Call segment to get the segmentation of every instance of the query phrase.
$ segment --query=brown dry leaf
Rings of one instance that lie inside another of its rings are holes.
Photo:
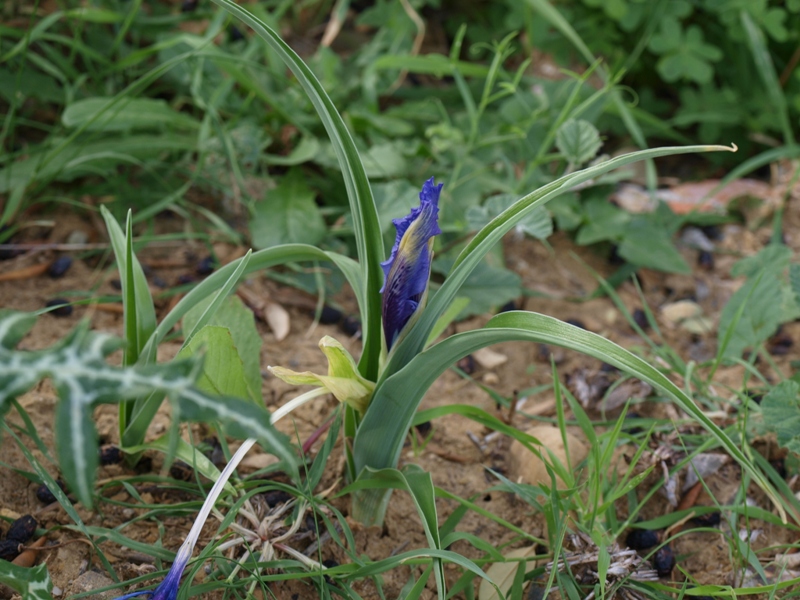
[[[287,337],[290,331],[290,318],[289,314],[281,305],[271,302],[266,305],[263,312],[264,318],[271,329],[277,341],[281,341]]]
[[[611,391],[600,403],[598,409],[605,411],[611,411],[623,405],[631,398],[645,398],[651,394],[653,390],[649,384],[634,379],[626,381],[622,383]]]
[[[519,568],[523,563],[514,561],[512,562],[503,562],[493,563],[486,572],[490,580],[494,582],[501,591],[504,599],[510,589]],[[488,580],[484,579],[480,582],[478,600],[500,600],[497,590],[490,584]],[[513,559],[528,558],[536,554],[534,545],[529,547],[514,549],[502,555],[507,559]],[[532,571],[536,566],[535,561],[530,562],[525,562],[526,569],[526,573]]]

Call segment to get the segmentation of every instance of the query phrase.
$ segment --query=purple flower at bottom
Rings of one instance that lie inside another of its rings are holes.
[[[383,288],[382,319],[387,349],[391,349],[406,326],[425,301],[430,274],[433,251],[433,237],[441,232],[438,223],[438,202],[442,184],[434,185],[434,177],[425,182],[420,193],[420,205],[412,210],[405,218],[392,220],[397,231],[395,244],[387,261],[381,263],[385,276]]]
[[[160,585],[154,590],[140,590],[117,598],[114,600],[124,600],[135,597],[148,596],[150,600],[176,600],[178,593],[182,575],[191,557],[192,549],[193,545],[184,544],[179,550],[173,563],[169,571]]]

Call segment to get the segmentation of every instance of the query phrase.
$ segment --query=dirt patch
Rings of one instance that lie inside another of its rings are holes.
[[[16,442],[6,434],[0,447],[0,507],[5,518],[33,514],[52,542],[82,541],[43,551],[40,560],[46,562],[54,583],[65,594],[80,592],[74,583],[88,578],[106,584],[143,576],[165,566],[139,549],[126,547],[98,535],[93,539],[109,563],[104,565],[82,531],[84,527],[119,528],[125,536],[145,545],[176,550],[190,527],[200,495],[187,487],[170,485],[160,478],[161,456],[151,455],[136,469],[122,465],[104,466],[99,473],[101,499],[95,511],[74,506],[83,524],[77,524],[58,504],[44,504],[36,497],[37,484],[24,476],[33,470]],[[587,266],[606,278],[616,269],[602,255],[574,245],[565,235],[555,234],[548,248],[526,239],[505,242],[510,267],[519,273],[530,293],[519,306],[573,322],[627,347],[644,345],[608,297],[585,300],[598,286]],[[479,425],[457,415],[436,419],[428,445],[405,447],[400,463],[414,463],[431,472],[436,485],[475,504],[535,536],[546,538],[544,519],[513,495],[489,490],[496,482],[487,469],[506,472],[508,440],[497,437],[480,450],[470,439],[488,434]],[[658,309],[675,300],[692,298],[713,321],[739,283],[726,276],[734,254],[718,254],[716,267],[678,276],[640,270],[644,298],[631,282],[620,285],[618,295],[631,313],[647,304],[659,318],[664,341],[687,360],[703,360],[715,352],[714,334],[690,333],[662,322]],[[322,372],[327,366],[317,344],[322,335],[334,335],[356,356],[360,345],[336,327],[313,324],[306,299],[259,276],[246,283],[254,293],[272,297],[287,307],[291,322],[291,334],[279,342],[264,322],[257,325],[264,341],[262,364]],[[569,351],[533,344],[507,343],[493,348],[507,359],[492,369],[477,367],[472,376],[505,397],[552,383],[551,356],[563,381],[581,369],[601,373],[602,362]],[[66,276],[55,280],[44,275],[0,284],[0,305],[9,309],[36,310],[55,297],[118,295],[116,272],[94,255],[85,260],[77,256]],[[673,579],[728,585],[740,584],[748,578],[747,565],[731,559],[724,536],[741,535],[724,522],[716,530],[680,535],[672,545],[682,572],[673,571]],[[350,521],[356,545],[350,552],[378,559],[427,545],[414,505],[407,495],[395,492],[383,528],[363,528]],[[70,317],[43,315],[19,347],[34,350],[52,345],[85,318],[95,330],[121,334],[121,314],[92,304],[75,307]],[[23,444],[53,477],[59,477],[53,456],[53,418],[56,395],[46,381],[19,399],[43,443],[43,449],[23,434]],[[479,387],[450,371],[437,381],[423,400],[422,409],[456,403],[477,406],[504,419],[511,415]],[[731,463],[707,480],[708,490],[723,505],[749,501],[771,511],[770,503],[756,490],[741,483],[740,469]],[[169,259],[175,264],[150,269],[150,280],[174,286],[182,275],[191,275],[203,248],[149,249],[142,254],[145,263]],[[336,408],[333,399],[319,398],[296,411],[278,427],[299,440],[307,440]],[[457,527],[497,546],[523,544],[515,533],[469,510]],[[511,419],[521,429],[534,420],[550,420],[556,413],[551,389],[530,396]],[[771,548],[794,541],[789,529],[751,520],[752,549]],[[723,251],[759,250],[769,238],[769,232],[738,229],[726,231],[721,246]],[[48,242],[62,242],[76,229],[96,238],[94,226],[73,215],[64,215],[46,236]],[[103,405],[95,412],[99,434],[105,443],[117,442],[115,407]],[[273,410],[293,396],[290,386],[266,376],[263,391],[268,407]],[[30,252],[0,263],[2,273],[53,260],[54,251]],[[381,577],[386,597],[396,597],[412,570],[419,576],[421,568],[407,565]],[[313,589],[308,582],[292,581],[269,586],[276,598],[304,598]],[[634,407],[641,415],[680,417],[674,409],[650,398]],[[337,447],[319,489],[326,489],[342,478],[342,449]],[[640,516],[648,520],[675,510],[657,493],[647,503]],[[322,547],[321,557],[341,563],[351,560],[343,549],[330,541]],[[151,439],[168,431],[169,409],[164,406],[150,428]],[[185,439],[198,441],[215,433],[201,426],[182,427]],[[373,583],[367,578],[353,587],[364,598],[378,597]],[[450,548],[469,558],[479,558],[481,553],[462,540]],[[736,390],[743,372],[729,368],[718,375]],[[798,351],[793,347],[775,359],[785,374]],[[479,327],[488,316],[452,325],[450,333]],[[453,500],[438,501],[440,523],[458,506]],[[177,353],[179,342],[167,342],[159,351],[163,361]],[[178,516],[162,506],[195,502]],[[166,293],[156,303],[161,317],[172,301]],[[13,409],[5,419],[14,428],[25,426]],[[234,257],[240,249],[218,246],[218,255]],[[215,534],[217,523],[210,523],[203,536],[206,542]],[[684,249],[686,260],[695,265],[697,251]],[[333,505],[347,515],[347,500],[336,500]],[[701,506],[713,503],[705,490],[697,501]],[[452,583],[460,574],[454,566],[447,568]],[[787,211],[787,222],[797,221],[796,209]],[[650,488],[643,484],[636,492],[641,500]],[[352,299],[340,298],[347,309],[354,310]],[[619,518],[626,518],[625,505],[619,502]],[[800,324],[786,326],[793,338]],[[201,582],[206,573],[200,568],[195,583]],[[596,405],[587,409],[599,418]],[[797,236],[788,236],[788,243],[795,244]],[[269,463],[253,459],[251,465]]]

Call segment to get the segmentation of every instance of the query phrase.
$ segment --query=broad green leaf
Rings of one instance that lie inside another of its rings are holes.
[[[759,486],[769,495],[784,518],[785,513],[773,489],[761,472],[757,470],[736,443],[700,409],[686,393],[650,364],[603,337],[544,315],[513,310],[493,317],[485,328],[454,335],[418,354],[402,369],[380,382],[376,388],[372,403],[353,441],[357,473],[366,468],[382,468],[396,464],[408,429],[421,399],[430,386],[441,373],[462,357],[480,348],[496,343],[519,340],[556,345],[587,354],[612,365],[648,383],[663,393],[711,434],[714,438],[748,473]]]
[[[260,404],[262,397],[261,357],[262,340],[256,327],[254,313],[247,308],[238,296],[232,295],[227,297],[218,310],[209,320],[207,324],[223,327],[229,331],[239,357],[243,363],[244,375],[248,390],[248,396]],[[199,319],[213,299],[209,297],[196,306],[185,315],[182,322],[182,327],[185,332],[190,332],[194,330]]]
[[[320,150],[320,144],[317,138],[310,136],[304,136],[288,155],[284,156],[268,154],[264,156],[264,161],[269,164],[285,166],[295,166],[313,160]]]
[[[522,292],[521,278],[516,273],[504,268],[494,267],[482,262],[469,276],[459,290],[459,296],[469,299],[469,302],[455,318],[463,319],[469,316],[491,312],[495,309],[521,296]],[[453,260],[434,261],[433,271],[446,274]]]
[[[281,180],[276,188],[267,192],[264,199],[257,202],[254,207],[254,213],[249,225],[253,246],[260,249],[290,243],[302,243],[315,244],[321,241],[327,233],[327,229],[314,199],[314,193],[308,186],[300,171],[293,170]]]
[[[10,587],[21,595],[22,600],[52,600],[52,584],[46,564],[41,564],[34,567],[24,567],[15,565],[4,560],[0,570],[0,582]]]
[[[662,226],[658,226],[654,219],[639,219],[633,218],[624,229],[622,240],[618,249],[619,255],[630,263],[640,266],[667,272],[687,274],[691,273],[691,269],[675,246],[669,232]]]
[[[788,380],[780,383],[771,389],[762,400],[761,407],[765,425],[769,431],[774,431],[777,436],[778,443],[796,454],[800,454],[800,384],[794,381]]]
[[[587,162],[594,158],[602,145],[599,133],[595,126],[589,122],[581,119],[567,119],[556,132],[556,145],[559,151],[571,165],[577,166]]]
[[[194,335],[189,343],[183,347],[177,356],[178,360],[194,357],[202,357],[202,369],[196,384],[199,389],[212,395],[223,396],[233,396],[244,399],[252,399],[245,379],[243,362],[234,344],[230,331],[224,327],[207,325]]]
[[[479,230],[485,226],[514,203],[518,199],[511,194],[498,194],[487,199],[483,205],[470,207],[466,213],[466,217],[469,229],[475,231]],[[515,231],[526,234],[538,239],[545,239],[553,233],[553,224],[549,214],[543,206],[533,210],[515,226]]]
[[[197,130],[201,124],[187,114],[174,110],[165,101],[151,98],[130,98],[119,101],[115,98],[106,98],[96,97],[79,100],[67,106],[62,115],[62,122],[67,128],[85,127],[85,131],[125,132],[135,130]]]
[[[53,347],[35,352],[14,350],[14,343],[24,328],[30,325],[30,314],[10,313],[0,318],[0,413],[4,412],[12,399],[27,391],[44,378],[50,378],[61,398],[57,408],[56,441],[61,468],[70,487],[84,505],[91,508],[97,455],[96,434],[91,410],[97,403],[113,403],[154,393],[168,396],[175,404],[175,418],[202,421],[223,421],[235,435],[256,438],[285,462],[289,470],[296,471],[296,456],[286,436],[280,434],[270,425],[268,412],[251,402],[232,397],[212,397],[194,385],[199,373],[196,361],[174,361],[161,365],[135,365],[127,367],[116,367],[108,364],[106,357],[121,346],[121,341],[107,335],[89,331],[87,323],[83,323]]]
[[[351,135],[340,114],[312,71],[272,28],[248,10],[238,5],[232,0],[212,0],[217,4],[250,27],[260,36],[291,70],[305,91],[318,114],[329,136],[340,165],[354,221],[354,230],[358,262],[361,272],[360,285],[364,292],[361,297],[360,310],[364,335],[364,347],[359,366],[363,376],[371,380],[376,380],[382,340],[380,288],[383,282],[383,274],[379,264],[384,258],[384,250],[374,201],[365,169]]]

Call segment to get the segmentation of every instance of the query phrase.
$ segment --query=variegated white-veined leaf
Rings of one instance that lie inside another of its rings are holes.
[[[181,360],[159,365],[116,367],[108,364],[106,357],[121,346],[121,341],[109,335],[89,331],[87,323],[83,323],[53,347],[38,351],[16,351],[16,345],[33,325],[37,317],[29,313],[0,312],[0,415],[6,411],[12,399],[25,392],[45,377],[52,380],[60,398],[56,414],[56,441],[59,463],[66,481],[84,505],[91,506],[95,473],[97,466],[97,436],[92,415],[94,405],[104,402],[115,402],[155,392],[166,395],[173,402],[173,413],[185,420],[200,421],[223,421],[234,435],[256,438],[282,460],[293,473],[296,469],[296,456],[286,436],[277,432],[269,422],[269,414],[254,403],[231,397],[212,396],[198,389],[195,384],[200,372],[200,360]]]
[[[17,566],[9,562],[3,561],[4,565],[0,571],[0,582],[10,587],[21,595],[22,600],[52,600],[51,590],[53,586],[46,565],[41,564],[32,568]]]

